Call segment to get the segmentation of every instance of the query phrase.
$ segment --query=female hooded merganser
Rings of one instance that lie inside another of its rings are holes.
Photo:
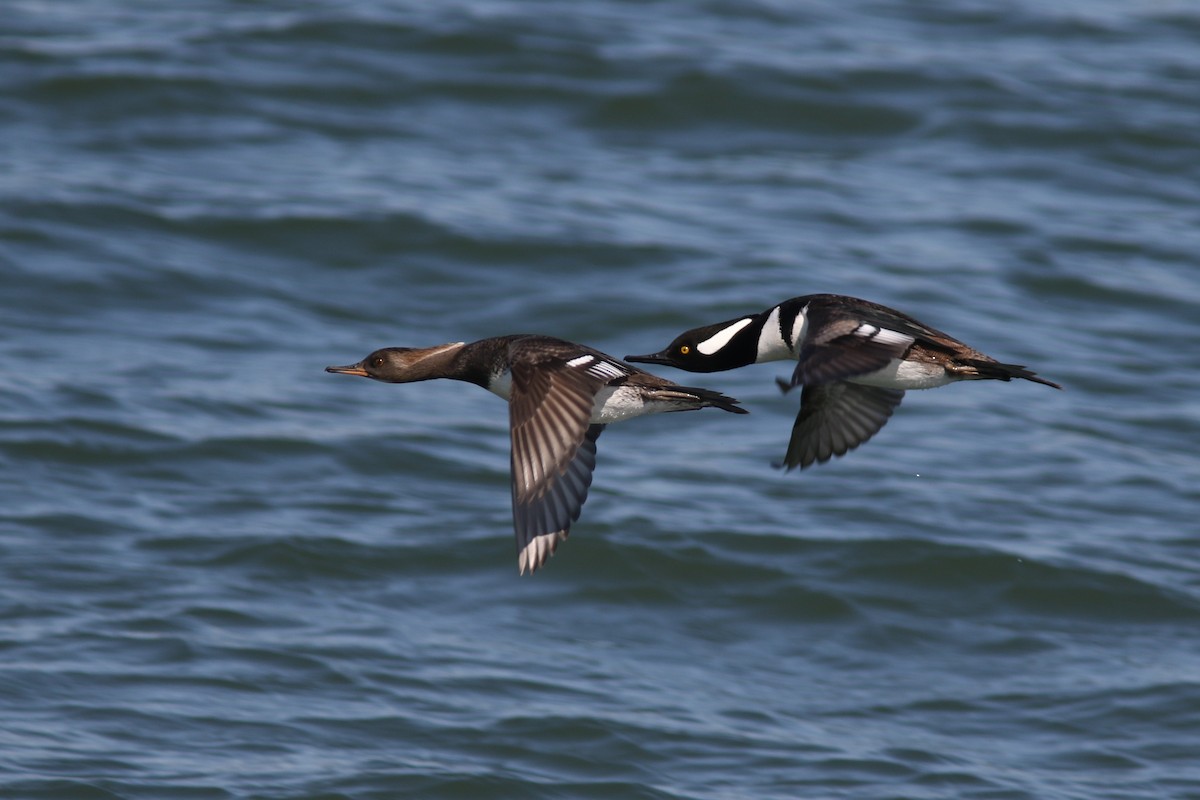
[[[382,348],[354,365],[326,367],[327,372],[362,376],[394,384],[446,378],[474,383],[509,401],[512,501],[520,574],[541,568],[579,516],[595,469],[596,440],[607,424],[649,414],[713,407],[739,414],[748,413],[735,400],[714,391],[677,385],[585,346],[541,335],[508,335],[469,343],[457,342],[426,348]]]
[[[801,469],[856,448],[879,431],[902,400],[905,390],[934,388],[958,381],[1019,378],[1061,389],[1059,385],[1039,377],[1022,366],[1001,363],[954,338],[896,310],[869,301],[841,295],[817,294],[792,298],[760,313],[688,330],[659,353],[626,357],[627,361],[668,365],[692,372],[723,371],[759,362],[793,359],[799,361],[790,381],[776,379],[783,392],[802,384],[801,405],[782,466]]]

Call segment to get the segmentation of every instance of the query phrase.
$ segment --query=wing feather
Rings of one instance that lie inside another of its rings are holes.
[[[792,377],[791,386],[832,382],[873,372],[885,367],[894,359],[902,358],[917,338],[906,326],[889,327],[883,320],[875,321],[863,319],[861,315],[849,315],[845,310],[821,307],[810,310],[810,327],[817,333],[805,339],[798,354],[798,362]]]
[[[559,542],[567,537],[571,524],[577,520],[591,484],[596,454],[596,440],[605,426],[590,424],[595,395],[606,382],[556,358],[537,359],[535,354],[513,358],[510,409],[513,514],[520,571],[537,570],[553,554]]]
[[[783,464],[789,470],[798,467],[802,469],[844,454],[867,441],[884,426],[904,396],[904,391],[843,382],[806,384],[802,392],[801,407],[793,427],[791,438]]]

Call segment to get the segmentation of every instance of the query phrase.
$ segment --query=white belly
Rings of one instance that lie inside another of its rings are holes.
[[[673,410],[668,403],[656,403],[647,405],[637,391],[624,387],[606,387],[597,394],[590,423],[607,424],[649,414]]]
[[[646,415],[699,407],[697,405],[681,403],[677,404],[661,400],[648,404],[644,400],[639,391],[629,387],[603,387],[595,397],[590,423],[597,424],[608,424]],[[511,374],[505,373],[490,380],[488,390],[506,400],[511,398]]]
[[[941,366],[935,363],[903,361],[894,358],[889,365],[875,372],[848,379],[853,383],[884,388],[907,390],[935,388],[957,381]]]

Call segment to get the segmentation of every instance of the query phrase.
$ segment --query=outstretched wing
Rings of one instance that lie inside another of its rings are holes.
[[[559,541],[566,538],[571,524],[578,518],[592,480],[596,454],[596,440],[605,426],[589,424],[595,399],[602,382],[560,360],[549,358],[545,360],[513,359],[510,404],[511,454],[513,513],[520,571],[535,571],[553,554]]]
[[[804,341],[798,354],[798,363],[792,377],[791,386],[827,383],[870,373],[885,367],[894,359],[902,358],[917,338],[916,333],[899,324],[890,328],[883,320],[870,321],[859,315],[849,315],[838,309],[817,308],[810,311],[810,327],[818,332]]]
[[[798,467],[802,469],[814,463],[824,462],[835,456],[840,456],[868,440],[883,427],[903,398],[904,391],[843,382],[806,384],[802,392],[801,407],[793,427],[790,441],[783,465],[789,470]]]

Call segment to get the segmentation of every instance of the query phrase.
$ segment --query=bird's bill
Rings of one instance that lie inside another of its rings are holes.
[[[368,374],[360,362],[356,364],[343,366],[329,366],[324,370],[329,373],[353,375],[357,376],[368,377]]]
[[[657,353],[642,355],[628,355],[624,357],[627,362],[666,365],[671,365],[672,363],[667,351],[665,350]]]

